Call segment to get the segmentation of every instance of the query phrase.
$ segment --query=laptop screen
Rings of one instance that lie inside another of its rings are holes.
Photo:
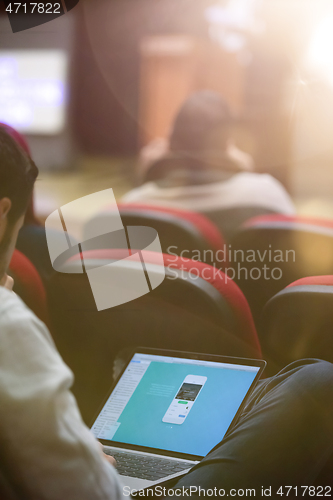
[[[126,368],[92,427],[93,435],[99,439],[142,447],[152,448],[189,455],[204,456],[217,444],[222,440],[259,371],[261,367],[241,364],[236,364],[159,355],[136,353]]]

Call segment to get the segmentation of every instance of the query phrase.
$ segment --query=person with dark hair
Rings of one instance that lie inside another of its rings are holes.
[[[120,497],[120,487],[114,467],[110,465],[115,463],[113,459],[103,454],[99,445],[82,421],[74,398],[69,389],[73,382],[73,375],[61,359],[46,327],[25,305],[17,295],[12,292],[13,280],[6,274],[15,246],[19,230],[22,226],[38,172],[36,165],[12,136],[8,134],[5,127],[0,126],[0,395],[1,407],[0,430],[0,499],[27,498],[87,499]]]
[[[22,224],[38,171],[32,161],[9,135],[0,126],[0,397],[1,407],[0,430],[0,498],[4,500],[30,499],[51,500],[116,500],[128,496],[114,467],[116,461],[102,452],[102,448],[82,421],[76,402],[70,390],[73,383],[73,375],[61,358],[46,327],[11,290],[12,285],[6,273],[19,229]],[[306,360],[291,365],[274,377],[260,382],[241,415],[239,422],[209,454],[173,487],[180,488],[198,487],[207,489],[218,488],[233,488],[270,488],[280,486],[302,487],[318,484],[327,488],[330,484],[333,444],[333,364],[316,360]]]
[[[234,226],[239,225],[244,218],[267,213],[295,214],[295,209],[290,197],[282,185],[272,175],[255,173],[252,158],[237,148],[232,139],[232,130],[234,118],[226,101],[216,92],[205,90],[192,94],[183,104],[174,120],[168,141],[157,140],[143,149],[139,166],[139,182],[143,185],[128,192],[121,200],[125,203],[146,203],[202,212],[212,219],[222,230],[227,237],[234,229],[228,215],[224,218],[227,210],[234,210]]]
[[[24,136],[15,129],[9,125],[4,123],[0,123],[0,127],[2,127],[15,141],[23,150],[31,159],[31,154],[29,146]],[[24,221],[24,225],[42,226],[35,214],[34,207],[34,197],[32,191],[30,198],[27,208]]]
[[[17,148],[13,139],[9,137],[5,131],[4,127],[0,126],[0,149],[1,153],[0,162],[0,233],[1,237],[0,250],[0,278],[2,283],[6,279],[5,270],[9,264],[11,255],[14,249],[18,233],[23,224],[27,208],[30,201],[33,187],[36,178],[38,174],[38,169],[30,158],[23,151]]]

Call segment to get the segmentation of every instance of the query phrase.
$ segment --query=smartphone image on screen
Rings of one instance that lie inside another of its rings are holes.
[[[181,424],[184,422],[207,379],[205,376],[187,375],[182,383],[173,400],[167,410],[162,420],[164,423]]]

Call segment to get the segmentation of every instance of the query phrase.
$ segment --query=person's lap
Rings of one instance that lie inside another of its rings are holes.
[[[214,448],[203,460],[176,484],[174,488],[199,486],[204,489],[221,488],[227,490],[233,488],[256,488],[257,496],[261,496],[261,488],[272,488],[272,492],[277,491],[280,486],[309,486],[314,484],[331,459],[333,452],[333,365],[327,362],[315,360],[304,360],[290,365],[274,377],[259,382],[238,423],[219,445]]]

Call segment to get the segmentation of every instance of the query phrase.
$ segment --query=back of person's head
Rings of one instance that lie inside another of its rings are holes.
[[[191,95],[184,103],[175,118],[170,137],[169,145],[170,151],[177,152],[202,152],[206,150],[213,150],[226,151],[230,134],[230,130],[233,120],[232,114],[228,105],[221,95],[216,92],[208,90],[202,90]]]
[[[31,158],[31,153],[30,148],[27,141],[23,135],[15,129],[9,125],[4,123],[0,123],[0,126],[4,128],[4,129],[15,141],[23,150]],[[24,223],[26,225],[30,225],[39,226],[40,222],[39,221],[35,214],[34,205],[34,198],[32,193],[30,198],[26,212]]]
[[[11,208],[8,214],[8,222],[13,225],[25,212],[30,202],[34,184],[38,174],[38,169],[30,157],[6,129],[6,126],[0,124],[0,200],[4,198],[9,198],[11,202]]]

